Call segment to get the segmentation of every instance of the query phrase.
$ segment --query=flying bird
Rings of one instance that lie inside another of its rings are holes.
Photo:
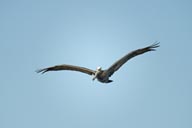
[[[97,67],[97,69],[96,70],[92,70],[84,67],[77,66],[64,64],[62,65],[57,65],[55,66],[42,69],[35,71],[38,73],[42,73],[42,74],[49,71],[55,71],[66,70],[77,71],[88,74],[93,76],[93,80],[97,79],[99,81],[103,83],[109,83],[113,81],[108,78],[110,77],[124,64],[129,60],[134,57],[150,51],[154,51],[157,49],[154,49],[160,46],[159,43],[155,43],[151,45],[140,49],[135,50],[127,54],[121,58],[111,65],[108,69],[104,70],[103,71],[101,67]]]

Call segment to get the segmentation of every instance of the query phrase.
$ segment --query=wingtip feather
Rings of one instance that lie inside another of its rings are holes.
[[[160,47],[160,42],[156,42],[154,43],[148,47],[150,51],[156,51],[156,48]]]
[[[41,69],[37,70],[34,72],[39,73],[44,74],[45,73],[49,70],[46,69]]]
[[[150,46],[153,48],[155,48],[160,47],[160,42],[157,42],[157,41]]]

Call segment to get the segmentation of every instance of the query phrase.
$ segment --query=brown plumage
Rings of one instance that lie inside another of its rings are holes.
[[[37,73],[44,73],[50,71],[55,71],[66,70],[77,71],[88,74],[88,75],[92,75],[94,76],[93,79],[94,81],[97,77],[98,81],[99,81],[103,83],[109,83],[113,81],[108,79],[113,75],[114,71],[115,72],[124,64],[130,59],[138,55],[140,55],[146,52],[153,51],[155,51],[155,48],[159,47],[159,43],[155,43],[147,47],[135,50],[127,54],[123,57],[121,58],[112,65],[107,69],[106,70],[102,70],[101,67],[98,67],[96,70],[96,71],[83,67],[76,66],[72,65],[65,65],[67,64],[53,66],[53,67],[44,68],[44,69],[37,70]]]

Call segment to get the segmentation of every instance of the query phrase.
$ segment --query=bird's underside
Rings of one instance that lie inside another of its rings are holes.
[[[155,51],[156,50],[155,48],[159,47],[159,43],[155,43],[147,47],[135,50],[127,54],[121,58],[113,64],[107,69],[106,70],[102,70],[101,67],[99,67],[95,70],[93,70],[83,67],[71,65],[67,65],[65,64],[61,65],[57,65],[55,66],[42,69],[35,71],[38,73],[44,73],[50,71],[58,71],[65,70],[76,71],[88,74],[93,76],[93,80],[97,79],[99,81],[103,83],[109,83],[113,81],[108,79],[113,75],[114,71],[115,72],[124,64],[130,59],[138,55],[140,55],[147,52],[151,51]]]

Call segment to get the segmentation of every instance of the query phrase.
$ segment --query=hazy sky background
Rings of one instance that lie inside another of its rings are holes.
[[[0,0],[0,94],[0,127],[4,128],[192,128],[192,58],[192,2],[188,0],[109,0],[30,0]],[[97,66],[101,66],[105,69],[118,59],[130,51],[150,45],[156,41],[160,41],[161,45],[156,52],[150,52],[132,59],[110,78],[115,82],[108,84],[103,84],[96,81],[93,82],[91,76],[82,73],[66,71],[64,72],[52,72],[42,75],[35,73],[35,70],[59,64],[71,64],[88,67],[95,70]]]

